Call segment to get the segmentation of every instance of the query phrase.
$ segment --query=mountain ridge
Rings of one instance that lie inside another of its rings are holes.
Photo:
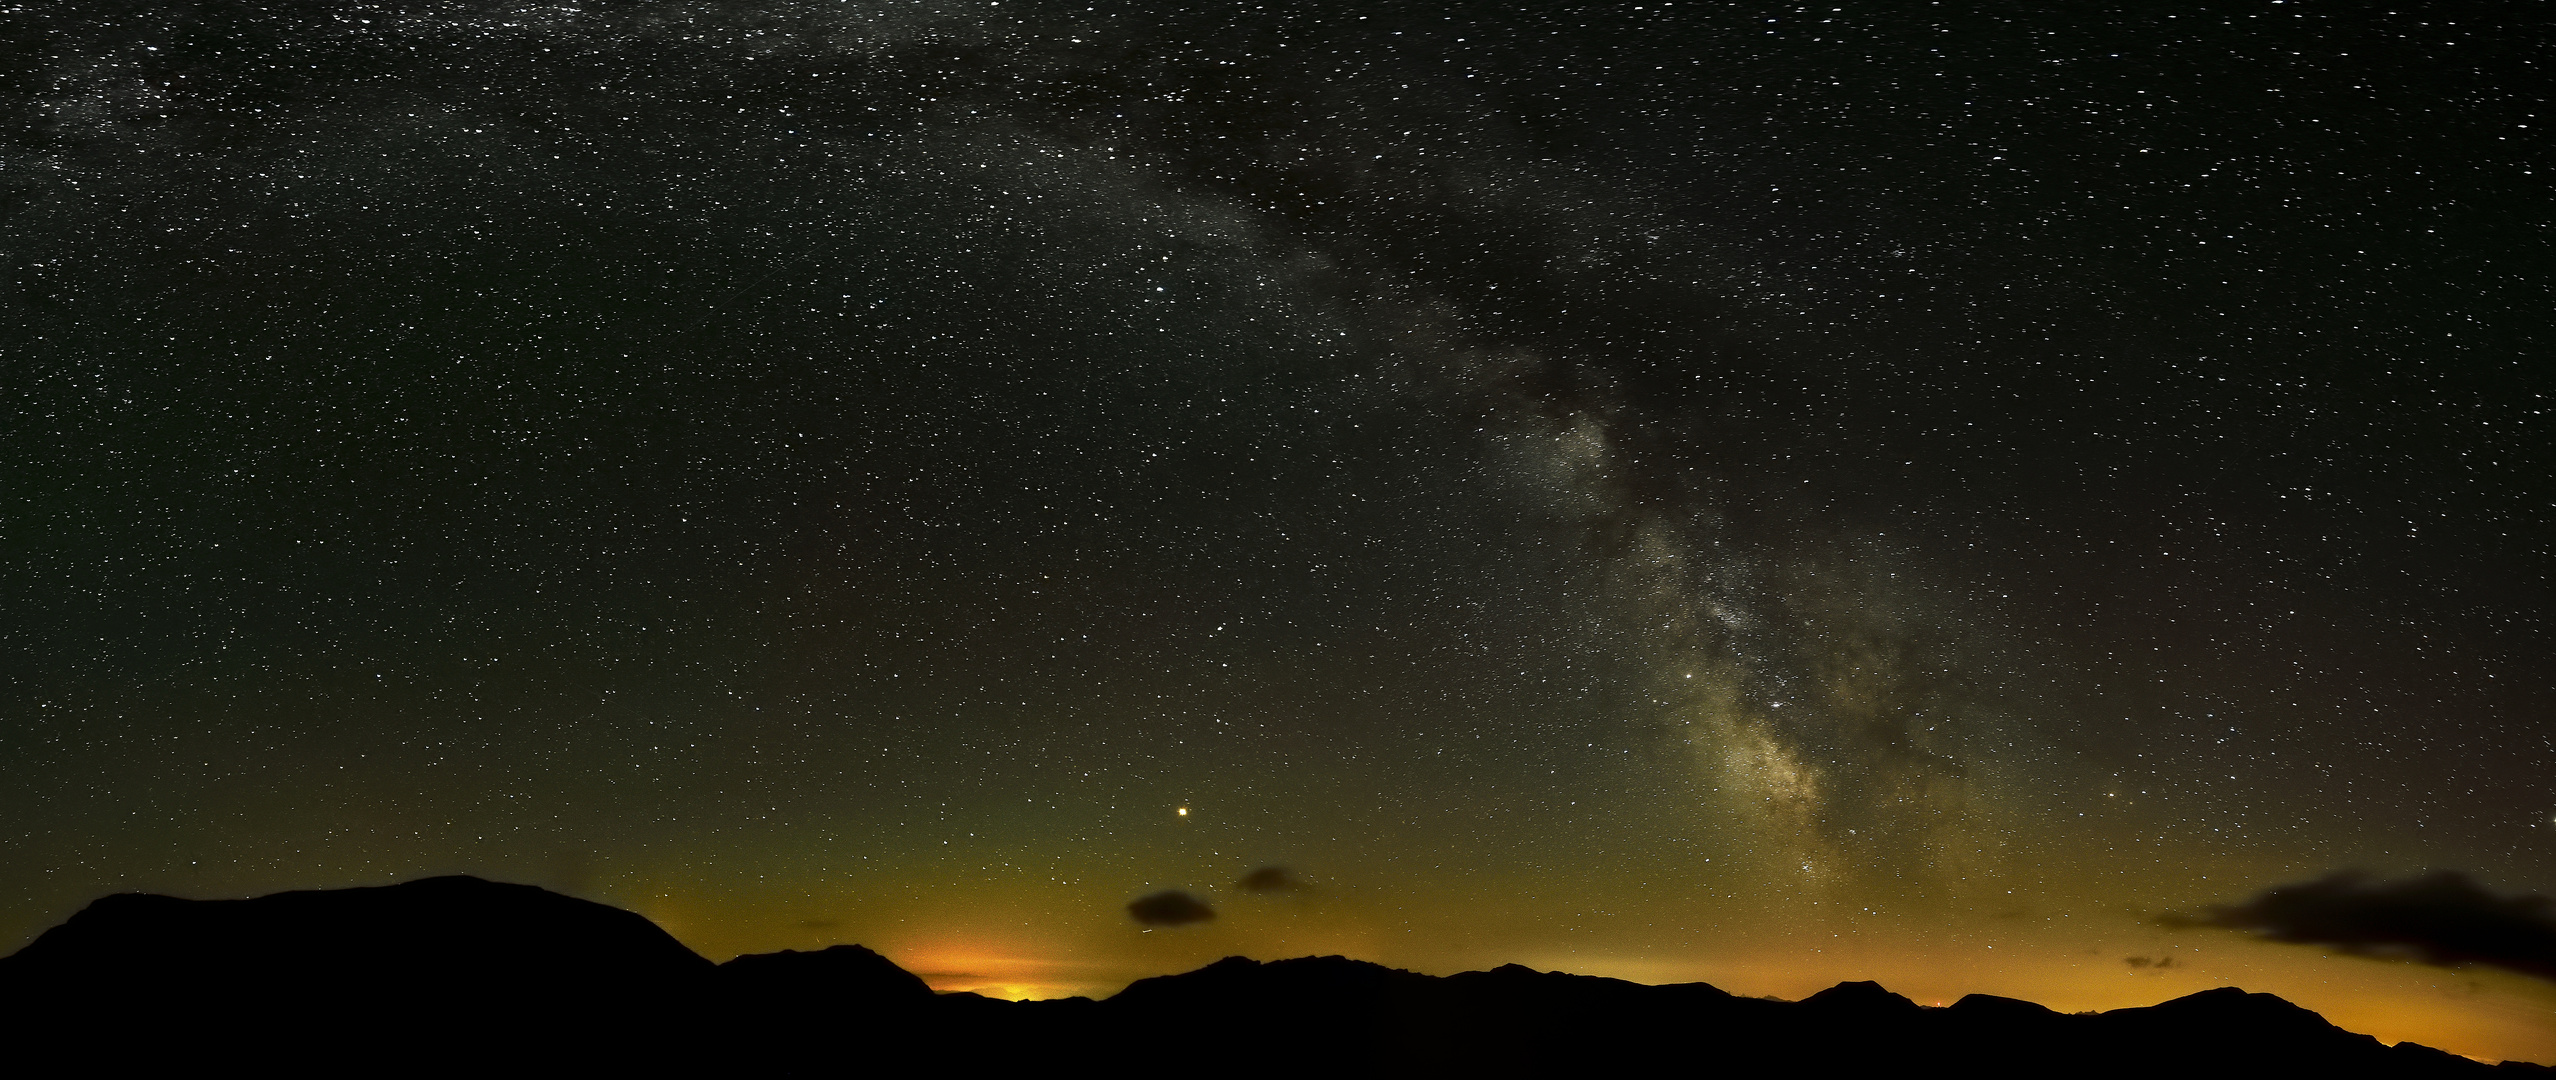
[[[1632,1067],[1863,1077],[1924,1062],[1977,1075],[2140,1076],[2165,1064],[2198,1075],[2551,1076],[2556,1070],[2517,1061],[2491,1066],[2410,1042],[2389,1047],[2276,996],[2223,987],[2136,1008],[2066,1015],[2023,1000],[1972,993],[1945,1007],[1924,1007],[1871,981],[1846,981],[1795,1002],[1739,997],[1705,983],[1651,985],[1512,965],[1437,977],[1335,955],[1264,961],[1230,956],[1192,971],[1138,980],[1109,998],[1019,1002],[934,992],[918,977],[860,945],[740,956],[715,966],[636,913],[520,885],[449,876],[394,885],[203,901],[134,893],[103,897],[0,961],[0,1043],[17,1062],[131,1071],[224,1062],[316,1067],[363,1060],[370,1072],[549,1071],[603,1067],[648,1074],[719,1069],[750,1074],[832,1075],[878,1067],[1203,1066],[1259,1076],[1295,1072],[1539,1075]]]

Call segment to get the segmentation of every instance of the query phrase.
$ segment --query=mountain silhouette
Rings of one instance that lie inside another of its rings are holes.
[[[921,979],[859,945],[743,956],[714,967],[637,914],[524,886],[449,876],[387,886],[208,901],[134,894],[103,898],[0,962],[0,1069],[23,1074],[273,1072],[847,1076],[907,1072],[1410,1076],[1562,1076],[1632,1072],[1680,1076],[2460,1077],[2556,1075],[2523,1062],[2490,1066],[2410,1043],[2388,1047],[2274,996],[2225,987],[2141,1008],[2072,1016],[2010,998],[1971,994],[1948,1008],[1925,1008],[1873,982],[1845,982],[1797,1002],[1738,997],[1703,983],[1654,986],[1511,966],[1438,978],[1336,956],[1261,962],[1234,956],[1183,974],[1140,980],[1110,998],[1017,1003],[931,990]]]
[[[936,996],[927,983],[877,953],[857,945],[837,945],[814,953],[785,950],[779,953],[741,955],[718,967],[719,982],[734,997],[759,1004],[827,1009],[867,1009],[915,1007],[929,1003]]]
[[[296,1066],[395,1050],[404,1062],[461,1064],[490,1057],[549,1065],[602,1064],[644,1056],[630,1047],[659,1024],[692,1011],[715,968],[658,927],[635,913],[526,886],[441,876],[387,887],[290,892],[249,899],[200,901],[137,893],[103,897],[0,962],[0,1005],[8,1011],[8,1045],[73,1064],[97,1058],[110,1071],[140,1072],[203,1058]]]

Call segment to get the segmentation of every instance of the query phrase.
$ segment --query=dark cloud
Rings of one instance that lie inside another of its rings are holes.
[[[2249,931],[2275,940],[2335,946],[2357,954],[2400,958],[2438,965],[2485,964],[2556,981],[2556,899],[2533,895],[2502,896],[2451,870],[2399,881],[2380,881],[2360,872],[2343,871],[2312,881],[2275,887],[2243,903],[2210,907],[2199,915],[2170,914],[2160,919],[2169,925],[2202,925]]]
[[[1309,883],[1298,877],[1290,870],[1281,866],[1263,866],[1249,873],[1237,883],[1240,888],[1254,893],[1290,893],[1304,891],[1310,887]]]
[[[1150,926],[1176,926],[1215,919],[1214,910],[1203,901],[1182,890],[1166,890],[1138,898],[1127,905],[1130,916],[1140,923]]]
[[[2177,961],[2173,957],[2152,958],[2141,956],[2124,957],[2125,962],[2132,970],[2147,970],[2151,969],[2162,970],[2178,967]]]

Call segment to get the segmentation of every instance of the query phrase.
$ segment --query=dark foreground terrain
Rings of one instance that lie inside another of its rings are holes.
[[[1018,1003],[934,993],[917,977],[857,946],[706,961],[637,914],[528,887],[450,876],[390,886],[203,902],[140,894],[105,897],[0,963],[0,1071],[16,1074],[207,1072],[873,1074],[1363,1075],[2002,1076],[2549,1076],[2556,1070],[2516,1063],[2488,1066],[2409,1043],[2388,1047],[2273,996],[2222,988],[2143,1008],[2064,1016],[2028,1002],[1973,994],[1947,1008],[1923,1008],[1870,982],[1841,984],[1797,1003],[1736,997],[1705,984],[1653,986],[1512,967],[1436,978],[1331,956],[1264,963],[1234,957],[1186,974],[1141,980],[1111,998]]]

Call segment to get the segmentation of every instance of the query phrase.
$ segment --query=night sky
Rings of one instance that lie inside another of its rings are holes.
[[[37,0],[0,17],[0,949],[115,890],[223,897],[461,872],[538,884],[643,912],[705,955],[866,943],[941,987],[1014,997],[1096,993],[1223,956],[1339,953],[1440,974],[1507,963],[1788,996],[1868,977],[1928,1004],[1993,991],[2072,1010],[2142,1004],[2221,984],[2281,994],[2353,1029],[2484,1056],[2556,1061],[2556,981],[2273,940],[2170,918],[2336,871],[2459,871],[2499,894],[2556,893],[2556,687],[2551,638],[2556,16],[2525,3],[1133,4],[908,0],[297,3]],[[1215,917],[1147,926],[1129,902],[1184,891]]]

